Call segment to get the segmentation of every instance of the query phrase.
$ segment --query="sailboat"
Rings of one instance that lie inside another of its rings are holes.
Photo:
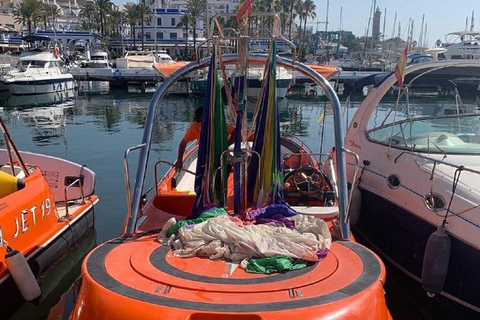
[[[386,276],[384,265],[376,255],[351,239],[347,215],[348,197],[345,156],[343,152],[338,153],[337,167],[328,172],[324,172],[319,156],[303,144],[280,134],[276,82],[276,65],[288,68],[310,76],[325,92],[335,113],[340,114],[340,102],[329,82],[308,66],[276,55],[276,40],[282,38],[276,26],[273,30],[268,54],[248,54],[249,40],[256,40],[247,24],[241,22],[237,35],[239,53],[222,54],[221,43],[225,41],[220,30],[204,44],[210,48],[211,56],[180,68],[163,82],[152,98],[146,119],[143,141],[125,152],[125,178],[128,207],[122,235],[95,248],[86,258],[82,267],[81,285],[71,319],[226,319],[328,319],[391,319],[385,300],[383,284]],[[192,72],[207,68],[208,72],[199,145],[187,150],[183,160],[183,168],[177,171],[169,160],[149,158],[154,130],[156,110],[174,82]],[[251,63],[264,65],[265,76],[252,121],[247,121],[246,98],[246,68]],[[235,82],[225,90],[229,108],[224,111],[219,78],[227,64],[237,66]],[[136,149],[140,152],[134,186],[130,184],[128,158]],[[227,118],[230,113],[235,120],[236,126],[233,146],[227,140]],[[343,150],[343,129],[339,117],[335,117],[337,150]],[[167,164],[172,166],[163,177],[158,176],[159,166]],[[264,13],[251,16],[273,19],[278,27],[278,16]],[[146,176],[152,174],[155,182],[149,193]],[[228,18],[234,14],[221,14]]]

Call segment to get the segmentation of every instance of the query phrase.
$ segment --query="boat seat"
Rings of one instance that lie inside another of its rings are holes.
[[[153,201],[153,205],[158,209],[168,213],[187,217],[191,214],[194,203],[196,199],[196,194],[193,192],[183,191],[185,192],[176,192],[160,193],[155,197]]]
[[[298,214],[308,215],[323,219],[328,219],[333,218],[338,216],[339,212],[339,211],[338,207],[334,206],[326,207],[328,206],[291,206],[292,209]]]

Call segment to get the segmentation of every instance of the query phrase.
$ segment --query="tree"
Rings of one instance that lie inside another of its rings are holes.
[[[316,14],[315,9],[316,11],[316,6],[314,2],[311,0],[305,0],[304,5],[303,3],[304,15],[304,25],[303,30],[304,34],[303,41],[306,42],[306,26],[308,18],[316,19]]]
[[[288,39],[291,40],[292,25],[294,24],[294,21],[296,17],[296,14],[294,8],[296,1],[294,0],[287,0],[287,4],[288,2],[290,4],[290,8],[289,10],[290,14],[289,25],[289,32]]]
[[[106,19],[107,15],[109,14],[112,8],[113,4],[110,0],[94,0],[94,2],[98,15],[99,13],[100,23],[100,32],[103,37],[105,34],[104,27],[105,29]]]
[[[52,21],[53,25],[57,18],[58,17],[62,15],[62,12],[60,8],[56,5],[44,3],[43,4],[42,2],[43,6],[41,13],[41,17],[44,23],[45,30],[47,29],[47,25]],[[54,28],[55,30],[55,26],[53,26]]]
[[[186,0],[185,4],[188,11],[189,11],[192,18],[191,24],[193,28],[193,40],[194,52],[196,49],[196,29],[197,19],[198,19],[202,16],[206,9],[207,4],[207,0]]]
[[[78,16],[82,18],[82,24],[85,28],[82,29],[84,30],[90,30],[96,28],[97,17],[97,11],[96,7],[94,3],[90,1],[89,1],[85,3],[85,4],[81,9]]]
[[[108,18],[108,24],[112,30],[111,31],[111,35],[114,34],[113,38],[119,39],[120,41],[122,36],[121,31],[122,27],[123,29],[124,12],[120,11],[118,7],[114,6],[112,9]]]
[[[142,45],[142,50],[144,50],[144,22],[150,23],[152,20],[152,15],[149,7],[143,2],[137,5],[137,13],[139,20],[140,23],[141,21],[141,25]]]
[[[134,48],[136,47],[135,34],[135,27],[138,21],[139,21],[139,17],[137,13],[137,9],[138,9],[137,5],[128,5],[124,8],[126,8],[126,12],[125,14],[126,20],[131,29],[130,32],[133,37],[133,42]]]
[[[24,1],[15,5],[13,12],[14,19],[16,23],[20,23],[27,26],[28,34],[31,35],[32,33],[32,25],[35,26],[40,19],[43,6],[43,3],[37,0],[24,0]]]
[[[189,13],[185,13],[180,19],[180,21],[177,25],[177,27],[182,28],[185,32],[185,48],[184,55],[185,59],[187,57],[188,49],[188,35],[189,27],[192,25],[193,21],[192,17]]]
[[[298,16],[300,22],[297,34],[297,36],[301,45],[302,34],[302,30],[301,25],[305,18],[307,13],[306,14],[304,3],[300,0],[295,3],[295,11]]]

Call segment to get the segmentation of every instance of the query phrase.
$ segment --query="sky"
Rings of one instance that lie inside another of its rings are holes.
[[[426,46],[430,48],[434,47],[437,39],[445,41],[445,34],[458,31],[464,31],[468,16],[468,30],[470,27],[472,12],[475,12],[475,22],[474,31],[480,31],[480,0],[474,0],[376,0],[314,0],[316,7],[316,21],[320,22],[317,30],[325,30],[325,26],[327,7],[327,1],[329,5],[328,16],[328,30],[341,30],[352,31],[357,37],[365,35],[373,2],[382,11],[380,27],[380,31],[383,31],[384,18],[386,15],[385,26],[385,34],[387,39],[392,36],[396,11],[397,15],[394,37],[398,35],[398,23],[401,23],[401,38],[406,41],[409,19],[414,19],[414,28],[413,39],[418,42],[422,23],[422,18],[424,14],[424,21],[427,25]],[[315,32],[318,23],[309,23]]]

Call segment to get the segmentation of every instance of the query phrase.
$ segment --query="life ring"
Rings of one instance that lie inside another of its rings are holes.
[[[59,50],[57,46],[55,46],[54,51],[54,56],[57,60],[59,56]]]

